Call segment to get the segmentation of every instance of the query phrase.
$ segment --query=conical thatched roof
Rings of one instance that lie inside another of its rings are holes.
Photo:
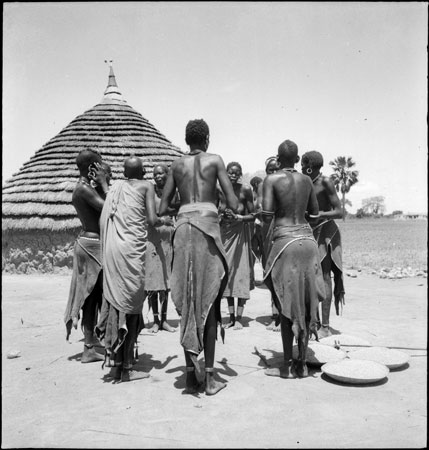
[[[57,135],[48,142],[5,183],[2,190],[2,230],[65,230],[81,226],[71,201],[72,193],[79,175],[75,162],[75,158],[80,150],[90,147],[99,151],[104,161],[112,166],[113,180],[124,178],[122,173],[124,159],[132,153],[142,158],[146,171],[145,179],[151,179],[154,163],[161,163],[170,165],[172,161],[183,154],[179,148],[175,146],[139,113],[127,104],[118,89],[112,67],[110,67],[108,86],[100,103],[76,118]]]

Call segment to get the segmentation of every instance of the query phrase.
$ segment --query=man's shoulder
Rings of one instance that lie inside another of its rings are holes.
[[[324,175],[322,175],[320,180],[321,183],[324,187],[327,186],[333,187],[334,185],[334,183],[332,179],[328,176]]]

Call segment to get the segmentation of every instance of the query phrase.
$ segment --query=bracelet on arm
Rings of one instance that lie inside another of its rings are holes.
[[[269,211],[261,210],[261,212],[262,216],[273,217],[275,213],[273,212],[275,211]]]

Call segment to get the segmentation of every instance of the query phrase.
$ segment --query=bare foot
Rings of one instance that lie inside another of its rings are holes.
[[[319,338],[323,338],[331,336],[332,334],[328,325],[322,325],[318,331],[317,333]]]
[[[186,377],[186,387],[185,391],[190,394],[194,394],[202,391],[202,389],[204,385],[202,382],[198,381],[198,379],[196,376],[195,371],[188,371]]]
[[[108,375],[109,377],[114,379],[115,380],[120,380],[121,378],[122,371],[122,367],[118,366],[114,367],[112,367]]]
[[[302,361],[298,360],[296,364],[296,372],[298,377],[303,378],[308,377],[308,369],[305,361]]]
[[[135,381],[136,380],[148,378],[150,377],[150,374],[146,372],[133,370],[134,369],[123,369],[122,371],[121,378],[121,382]]]
[[[154,323],[152,327],[147,331],[150,333],[154,333],[152,334],[158,333],[160,326],[159,328],[159,324],[155,323]]]
[[[271,320],[273,321],[266,327],[266,330],[273,330],[273,329],[275,326],[275,320]]]
[[[84,351],[81,358],[81,363],[89,363],[93,362],[104,361],[104,356],[100,354],[95,351],[94,347],[87,348],[89,347],[85,346],[84,347]]]
[[[223,328],[227,329],[233,327],[235,323],[236,322],[228,322],[227,324],[223,325]]]
[[[212,373],[210,374],[206,374],[206,376],[205,391],[206,395],[214,395],[221,390],[226,387],[226,383],[223,383],[215,380]]]
[[[233,328],[235,330],[239,330],[243,329],[243,326],[240,321],[236,320],[235,324]]]
[[[278,368],[268,368],[264,371],[266,375],[270,376],[274,376],[288,379],[292,379],[297,377],[297,375],[294,367],[292,363],[290,363],[282,366]]]
[[[177,331],[176,328],[172,327],[168,322],[163,322],[162,326],[161,324],[161,329],[172,333]]]

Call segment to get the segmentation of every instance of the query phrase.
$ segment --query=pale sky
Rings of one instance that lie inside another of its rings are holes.
[[[185,150],[184,130],[189,119],[204,118],[210,127],[210,152],[221,154],[225,163],[238,160],[247,174],[263,170],[266,157],[276,154],[279,143],[286,139],[296,141],[300,154],[317,149],[324,157],[323,174],[332,173],[328,162],[339,156],[351,156],[356,162],[360,182],[352,188],[348,197],[354,205],[349,210],[354,213],[364,198],[383,195],[388,213],[398,209],[407,212],[427,212],[427,2],[417,2],[128,2],[42,3],[3,3],[3,183],[21,168],[23,163],[74,119],[99,102],[107,85],[108,67],[103,60],[111,58],[119,88],[128,104],[139,112],[174,144]]]

